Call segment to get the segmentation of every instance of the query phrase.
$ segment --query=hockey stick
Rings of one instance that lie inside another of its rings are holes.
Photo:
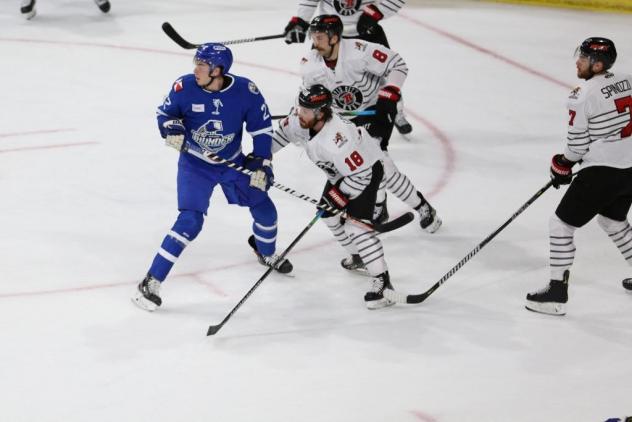
[[[455,273],[468,261],[476,254],[519,215],[536,200],[548,189],[552,186],[552,179],[537,192],[513,214],[510,218],[491,234],[480,243],[468,254],[445,274],[445,275],[428,290],[420,294],[412,294],[408,295],[396,292],[392,290],[385,289],[383,293],[386,298],[397,303],[417,304],[424,301],[448,279]]]
[[[194,44],[184,39],[173,27],[169,22],[165,22],[162,24],[162,28],[166,35],[170,38],[177,44],[181,47],[185,49],[196,49],[204,44]],[[224,41],[220,41],[219,43],[225,45],[238,44],[280,38],[284,38],[284,34],[279,34],[275,35],[257,37],[241,39]]]
[[[242,305],[254,291],[268,276],[274,269],[273,267],[269,267],[266,271],[246,294],[218,325],[210,325],[207,331],[207,336],[215,335]],[[283,260],[286,256],[314,224],[317,220],[321,218],[325,211],[321,209],[317,211],[315,216],[301,232],[281,254],[278,260]]]
[[[376,114],[375,110],[360,110],[358,111],[351,111],[336,113],[337,114],[344,117],[357,116],[372,116]],[[288,116],[289,115],[272,115],[270,119],[275,120],[282,119]]]
[[[382,224],[370,224],[352,217],[347,214],[342,215],[346,218],[375,231],[382,233],[389,232],[402,227],[414,220],[414,216],[412,212],[407,212],[394,219]],[[296,191],[277,182],[273,182],[272,186],[289,194],[303,200],[311,203],[320,209],[335,215],[341,214],[340,210],[324,204],[306,195]],[[202,154],[195,151],[188,150],[188,145],[185,145],[182,150],[195,156],[207,158],[219,164],[223,164],[245,175],[250,176],[253,172],[232,162],[224,159],[213,153],[209,152]]]

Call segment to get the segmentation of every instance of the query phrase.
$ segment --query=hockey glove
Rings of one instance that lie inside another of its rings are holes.
[[[184,126],[180,120],[168,120],[163,123],[163,135],[165,138],[165,144],[177,150],[181,152],[185,136],[186,130]]]
[[[320,200],[330,207],[337,209],[341,211],[345,209],[349,202],[349,199],[334,185],[328,184],[323,192],[323,196]]]
[[[258,189],[262,191],[266,191],[270,188],[274,181],[274,179],[271,160],[265,159],[250,154],[246,157],[245,164],[246,168],[252,171],[249,185],[254,188]]]
[[[377,7],[373,5],[368,5],[362,8],[363,13],[360,17],[357,23],[357,30],[360,35],[368,35],[374,33],[378,25],[378,22],[384,17]]]
[[[393,129],[394,121],[397,111],[397,103],[401,97],[399,88],[390,85],[381,89],[378,94],[378,100],[375,107],[376,113],[373,120],[369,126],[368,131],[371,136],[379,138],[381,141],[382,149],[384,149],[388,143]]]
[[[550,175],[552,182],[552,184],[557,190],[561,184],[562,185],[570,184],[572,180],[572,168],[575,163],[565,158],[564,154],[557,154],[552,157],[550,171]]]
[[[292,17],[291,19],[285,28],[284,31],[285,40],[286,44],[299,43],[303,43],[306,38],[306,32],[309,27],[309,25],[306,21],[299,17]]]

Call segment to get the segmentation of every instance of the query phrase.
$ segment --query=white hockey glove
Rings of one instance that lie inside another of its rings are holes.
[[[181,151],[183,146],[186,130],[184,126],[180,120],[168,120],[163,123],[164,132],[165,136],[165,144],[177,150],[177,151]]]
[[[273,183],[274,179],[271,162],[269,159],[265,159],[258,157],[249,154],[246,158],[245,165],[246,168],[252,171],[249,185],[254,188],[258,189],[262,191],[267,191]]]

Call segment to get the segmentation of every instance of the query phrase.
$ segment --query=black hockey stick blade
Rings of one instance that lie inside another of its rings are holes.
[[[215,334],[222,328],[223,324],[224,323],[221,323],[217,325],[213,325],[209,326],[207,333],[207,336],[211,336]]]
[[[376,231],[382,233],[389,232],[400,228],[408,224],[414,220],[414,214],[411,212],[407,212],[398,217],[383,224],[377,224],[373,226]]]
[[[176,44],[185,49],[196,49],[201,45],[191,43],[185,40],[172,26],[169,22],[164,22],[162,25],[162,29],[168,37],[172,39]]]

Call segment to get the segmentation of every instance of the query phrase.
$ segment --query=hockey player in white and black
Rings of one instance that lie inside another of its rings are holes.
[[[343,24],[342,37],[349,39],[358,39],[379,44],[390,49],[388,40],[380,22],[398,13],[405,4],[405,0],[359,0],[355,1],[341,0],[299,0],[297,14],[291,18],[284,30],[285,42],[289,44],[294,43],[303,43],[307,36],[310,21],[314,15],[337,15]],[[406,118],[401,97],[397,104],[397,113],[395,119],[395,126],[402,135],[407,135],[412,131],[412,127]]]
[[[406,79],[408,69],[406,64],[398,53],[380,45],[362,41],[341,38],[342,22],[337,15],[321,15],[313,19],[310,25],[310,30],[313,48],[301,61],[301,74],[304,86],[308,87],[317,84],[322,84],[332,93],[334,111],[352,111],[375,110],[375,116],[357,116],[351,120],[358,126],[365,126],[370,135],[380,140],[380,146],[385,151],[384,168],[386,176],[384,182],[386,189],[419,213],[421,228],[433,234],[440,227],[441,221],[433,208],[405,175],[399,171],[386,152],[393,127],[401,87]],[[385,199],[379,198],[383,213],[380,221],[386,220],[388,216]]]
[[[376,215],[376,200],[384,174],[382,160],[384,156],[376,141],[369,135],[365,129],[343,119],[332,111],[332,97],[330,91],[318,84],[301,90],[298,99],[298,105],[280,124],[274,135],[273,154],[291,142],[305,149],[309,158],[327,174],[327,182],[321,199],[332,207],[345,211],[356,220],[373,221]],[[352,256],[342,261],[343,267],[348,268],[353,262],[353,257],[360,259],[373,279],[371,287],[364,297],[368,309],[375,309],[395,304],[382,296],[384,289],[392,289],[391,283],[382,245],[374,230],[370,226],[349,220],[344,220],[338,215],[324,214],[323,220],[332,232],[337,240]]]
[[[585,81],[571,92],[568,101],[568,132],[565,152],[553,157],[550,170],[554,186],[570,184],[550,221],[550,259],[551,281],[543,290],[527,295],[527,309],[548,314],[565,315],[568,298],[568,281],[575,254],[574,232],[596,216],[599,225],[615,244],[628,264],[632,266],[632,229],[627,218],[632,202],[632,75],[609,71],[618,56],[614,43],[607,38],[593,37],[585,40],[577,50],[577,76]],[[623,287],[632,291],[632,278],[623,280]],[[582,166],[573,181],[572,168],[575,165]]]

